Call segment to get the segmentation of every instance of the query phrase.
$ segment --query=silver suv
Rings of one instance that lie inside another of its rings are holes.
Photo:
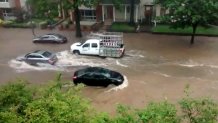
[[[20,61],[24,61],[29,64],[32,65],[36,65],[38,63],[47,63],[52,65],[56,64],[54,63],[57,62],[58,59],[56,55],[55,54],[48,51],[38,50],[35,51],[31,53],[29,53],[25,55],[17,57],[16,60]]]

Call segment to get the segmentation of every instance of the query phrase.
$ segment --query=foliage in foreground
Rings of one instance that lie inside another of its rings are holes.
[[[188,95],[179,102],[180,110],[179,114],[175,105],[170,103],[166,100],[161,102],[151,103],[146,106],[142,109],[134,109],[128,106],[118,105],[117,110],[117,114],[113,117],[109,116],[106,112],[98,112],[92,108],[88,100],[81,96],[82,85],[76,87],[72,86],[64,87],[61,83],[59,75],[55,81],[56,84],[51,84],[42,88],[34,88],[30,86],[23,80],[19,80],[13,83],[7,84],[0,87],[0,122],[9,123],[47,123],[51,122],[56,123],[119,123],[178,123],[182,122],[193,123],[214,123],[218,122],[218,110],[217,103],[208,98],[204,99],[194,99],[188,96]]]

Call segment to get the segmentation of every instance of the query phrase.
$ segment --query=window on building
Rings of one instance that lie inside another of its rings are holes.
[[[8,0],[0,0],[0,2],[8,2]]]
[[[12,10],[10,9],[3,9],[2,12],[4,17],[9,16],[13,16]]]
[[[81,20],[95,20],[96,18],[96,10],[80,10],[81,16]]]
[[[166,9],[162,7],[161,6],[160,15],[162,16],[166,14]]]
[[[130,6],[126,6],[126,9],[127,13],[130,13]]]

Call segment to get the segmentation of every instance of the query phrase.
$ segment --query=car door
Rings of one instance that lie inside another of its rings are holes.
[[[41,63],[45,63],[46,62],[42,56],[35,54],[31,54],[27,56],[26,61],[28,64],[34,64]]]
[[[106,76],[102,75],[104,74],[95,73],[94,76],[94,77],[96,80],[96,86],[102,86],[107,87],[109,84],[109,82]]]
[[[35,56],[36,57],[34,54],[30,54],[26,56],[26,58],[25,62],[32,65],[32,64],[36,64]]]
[[[45,43],[51,42],[50,41],[49,36],[45,35],[46,36],[42,36],[40,40],[40,42]]]
[[[80,53],[83,54],[90,54],[90,43],[86,43],[82,45],[82,48]]]
[[[49,38],[49,42],[52,43],[58,43],[57,38],[54,36],[50,35]]]
[[[95,85],[96,81],[94,78],[93,73],[88,73],[84,74],[81,78],[80,76],[81,80],[80,78],[81,83],[84,83],[86,85],[93,86],[97,85],[96,84]]]
[[[94,55],[99,55],[99,45],[96,43],[91,43],[91,46],[90,53]]]

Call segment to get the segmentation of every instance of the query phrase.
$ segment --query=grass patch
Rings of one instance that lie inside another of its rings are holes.
[[[157,25],[157,26],[152,28],[152,32],[157,33],[165,33],[180,34],[192,34],[192,27],[189,27],[182,29],[181,28],[175,29],[169,27],[171,26],[167,25]],[[209,28],[207,28],[200,26],[198,28],[197,26],[196,34],[205,35],[218,35],[218,27],[212,26]]]
[[[111,27],[111,31],[122,32],[135,32],[135,26],[129,25],[128,23],[116,22],[112,24]]]

